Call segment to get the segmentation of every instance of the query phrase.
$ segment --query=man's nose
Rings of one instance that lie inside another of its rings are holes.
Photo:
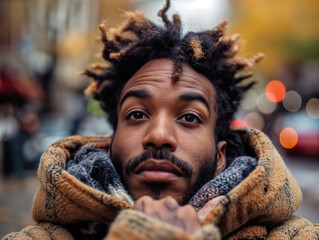
[[[150,121],[143,140],[143,145],[144,149],[154,148],[158,149],[165,148],[170,151],[175,151],[177,146],[177,144],[175,136],[174,125],[174,121],[170,119],[167,116],[163,115],[162,116],[158,116],[150,119]]]

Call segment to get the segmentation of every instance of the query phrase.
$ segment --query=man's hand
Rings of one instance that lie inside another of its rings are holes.
[[[217,205],[224,197],[223,195],[216,197],[206,203],[203,208],[200,209],[197,214],[198,214],[198,217],[201,222],[202,222],[207,215],[213,207]]]
[[[144,196],[139,198],[135,204],[133,208],[134,209],[142,212],[157,219],[172,225],[181,229],[187,234],[191,235],[201,228],[200,223],[197,214],[195,210],[191,205],[179,206],[175,199],[169,196],[164,198],[160,200],[155,200],[148,196]]]

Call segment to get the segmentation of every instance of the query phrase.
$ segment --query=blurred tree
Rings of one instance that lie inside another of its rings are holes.
[[[285,64],[291,62],[298,62],[310,59],[319,59],[319,1],[313,0],[285,0],[281,1],[273,0],[257,0],[253,1],[247,0],[230,0],[232,10],[231,14],[232,18],[230,27],[232,32],[239,32],[247,44],[243,44],[243,52],[248,53],[254,53],[260,51],[265,53],[268,60],[264,61],[261,65],[268,74],[275,72]]]

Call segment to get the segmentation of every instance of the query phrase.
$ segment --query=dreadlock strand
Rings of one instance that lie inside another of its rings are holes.
[[[131,31],[135,34],[140,37],[142,35],[150,31],[155,28],[155,26],[152,22],[148,20],[142,12],[136,11],[138,12],[127,12],[125,13],[127,20],[126,24],[122,27],[123,31]]]
[[[193,39],[192,37],[189,43],[193,51],[194,58],[197,60],[198,60],[203,57],[204,53],[202,49],[202,46],[200,40],[197,38],[193,37]]]
[[[104,44],[107,43],[108,40],[107,39],[106,29],[104,24],[100,24],[99,27],[101,34],[100,39],[101,37],[101,40]]]
[[[91,83],[84,91],[85,95],[88,96],[94,96],[98,91],[100,87],[98,82],[95,81]]]
[[[253,66],[264,58],[264,54],[260,53],[258,54],[253,57],[249,59],[245,58],[239,58],[243,65],[245,65],[244,68],[244,69],[253,67]]]
[[[121,50],[120,52],[116,53],[112,53],[108,56],[110,56],[110,59],[120,60],[123,55],[125,55],[128,50],[129,49],[124,49],[126,50]]]
[[[118,46],[112,41],[108,39],[110,37],[107,35],[110,35],[112,39],[112,33],[108,34],[107,33],[104,24],[100,24],[99,27],[99,28],[101,32],[101,40],[104,45],[104,47],[102,53],[102,57],[107,60],[109,59],[109,55],[111,51],[112,52],[118,51]]]
[[[257,82],[258,81],[254,80],[253,81],[244,86],[243,85],[244,91],[250,90],[248,89],[252,88],[253,85],[257,84]]]
[[[138,43],[134,42],[130,44],[127,45],[129,46],[125,46],[127,47],[123,49],[116,53],[110,53],[109,55],[110,59],[120,60],[120,59],[136,46],[137,44]]]
[[[181,21],[179,15],[175,14],[173,16],[173,22],[174,28],[179,30],[180,32],[181,28]]]
[[[238,52],[240,48],[240,35],[238,34],[234,34],[230,36],[225,36],[220,38],[216,45],[220,50],[225,58],[231,58],[235,56]]]
[[[182,73],[182,63],[179,61],[175,61],[174,64],[174,71],[172,75],[172,80],[174,83],[178,81],[179,80]]]
[[[167,28],[171,26],[171,22],[168,19],[166,15],[167,12],[170,7],[170,0],[166,0],[166,5],[164,5],[164,7],[158,12],[158,16],[160,16],[165,24]]]
[[[121,44],[122,41],[135,41],[139,38],[131,31],[123,31],[123,29],[119,28],[110,28],[107,35],[109,40],[117,44]]]
[[[211,30],[206,31],[207,34],[211,36],[213,41],[218,41],[225,33],[227,29],[227,26],[229,22],[228,20],[225,20],[219,24],[214,28]]]
[[[106,34],[105,26],[101,24],[100,26],[102,41],[104,43],[104,47],[103,56],[106,60],[111,59],[120,59],[128,51],[135,45],[130,43],[140,40],[135,33],[133,25],[135,25],[135,28],[142,28],[147,29],[151,27],[151,25],[141,12],[126,12],[127,23],[122,26],[118,28],[110,28]],[[136,31],[138,35],[140,31]],[[125,49],[121,49],[124,45]]]
[[[265,54],[261,53],[258,53],[258,54],[254,56],[251,60],[254,64],[255,64],[259,63],[263,58],[264,60]]]
[[[107,70],[110,66],[110,64],[103,64],[97,63],[99,64],[95,63],[97,64],[91,64],[89,67],[90,69],[95,70],[103,70],[101,71]]]
[[[141,11],[138,11],[134,12],[127,12],[125,13],[126,17],[128,20],[127,25],[123,28],[125,29],[133,23],[136,28],[145,29],[149,29],[152,27],[152,23],[145,17],[144,13],[140,12]]]
[[[227,37],[223,40],[225,45],[229,46],[228,50],[224,52],[223,56],[224,55],[227,58],[231,58],[235,56],[239,52],[240,48],[240,35],[238,34],[234,34],[229,37]]]
[[[248,72],[244,74],[239,75],[241,76],[236,76],[234,80],[237,84],[238,83],[253,76],[253,73],[252,72]]]
[[[239,72],[240,71],[245,70],[253,66],[253,62],[252,62],[248,59],[241,57],[235,57],[233,58],[228,60],[227,62],[229,66],[230,69],[235,73]]]
[[[227,29],[227,24],[228,26],[229,22],[228,20],[224,20],[224,21],[219,24],[218,23],[217,30],[220,34],[220,36],[223,36],[225,33]]]
[[[86,69],[83,73],[83,75],[85,75],[89,77],[94,79],[96,81],[101,82],[105,81],[107,73],[107,71],[105,71],[99,74],[89,69]]]

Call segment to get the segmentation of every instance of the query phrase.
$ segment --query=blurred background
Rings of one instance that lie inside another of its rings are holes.
[[[12,231],[16,231],[33,222],[31,216],[32,198],[38,185],[36,171],[41,153],[53,142],[64,137],[75,134],[92,135],[109,133],[111,129],[97,103],[84,97],[83,91],[90,80],[78,74],[92,63],[101,62],[100,53],[101,46],[93,40],[99,35],[98,24],[103,21],[108,28],[121,24],[123,10],[142,10],[147,17],[161,24],[156,12],[164,5],[165,0],[0,0],[0,195],[0,236]],[[240,32],[243,42],[240,55],[250,57],[259,52],[265,53],[266,58],[253,69],[257,83],[247,94],[232,124],[249,126],[263,130],[268,134],[284,158],[288,166],[300,185],[304,196],[304,201],[297,214],[319,223],[319,35],[319,1],[315,0],[266,1],[234,0],[172,0],[172,7],[169,11],[169,16],[177,12],[182,17],[184,32],[205,30],[212,28],[225,19],[230,20],[228,34]]]

